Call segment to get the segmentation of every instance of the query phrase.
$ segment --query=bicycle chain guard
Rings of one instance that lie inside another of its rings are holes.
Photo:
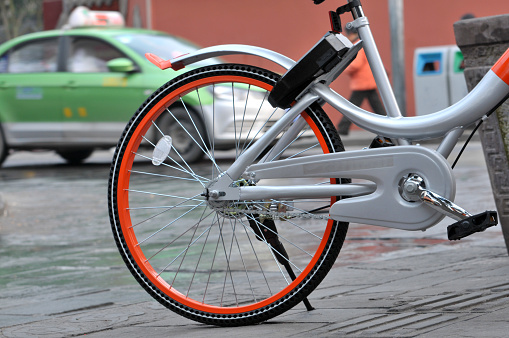
[[[375,225],[406,230],[424,230],[438,223],[445,215],[418,201],[414,202],[406,201],[399,192],[399,184],[401,179],[411,174],[417,174],[424,179],[427,188],[450,200],[454,200],[455,192],[455,180],[449,164],[440,154],[433,150],[419,146],[397,146],[326,154],[253,165],[247,168],[246,172],[256,175],[257,179],[272,179],[314,177],[338,177],[368,180],[376,183],[376,190],[370,194],[342,199],[333,204],[330,210],[330,217],[336,220]]]

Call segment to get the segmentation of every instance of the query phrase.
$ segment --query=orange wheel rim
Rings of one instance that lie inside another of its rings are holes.
[[[203,303],[188,297],[169,285],[153,268],[138,245],[138,241],[131,225],[131,219],[129,211],[129,190],[130,173],[136,153],[141,142],[141,136],[145,134],[153,121],[159,116],[164,109],[174,103],[178,98],[195,89],[209,85],[224,82],[230,82],[250,84],[261,88],[270,91],[272,86],[260,81],[232,75],[233,76],[218,76],[192,81],[167,95],[151,108],[138,124],[125,148],[118,175],[118,183],[116,192],[118,216],[124,238],[130,253],[143,273],[157,288],[176,301],[191,308],[205,312],[220,314],[234,314],[248,312],[262,308],[284,297],[308,276],[319,260],[325,248],[333,226],[334,221],[329,219],[321,241],[316,251],[304,270],[287,286],[269,298],[247,305],[228,307],[222,307]],[[321,146],[323,152],[329,152],[327,144],[318,128],[307,113],[301,113],[311,127]],[[331,198],[333,203],[336,198]]]

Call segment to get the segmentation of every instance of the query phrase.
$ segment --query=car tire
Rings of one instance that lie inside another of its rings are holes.
[[[176,151],[172,152],[170,156],[178,162],[194,163],[202,159],[204,155],[204,149],[206,149],[203,144],[205,140],[201,139],[199,135],[206,135],[204,132],[205,129],[201,120],[197,118],[194,112],[186,110],[186,108],[179,106],[167,109],[167,113],[160,117],[163,128],[162,132],[166,135],[171,136],[173,146]],[[162,136],[160,135],[156,135],[155,142]],[[191,137],[186,130],[190,131]]]
[[[61,150],[57,151],[57,154],[67,161],[67,163],[72,164],[80,164],[86,159],[93,153],[94,149],[75,149],[73,150]]]
[[[9,150],[6,143],[4,134],[1,124],[0,127],[0,167],[5,160],[8,154]]]

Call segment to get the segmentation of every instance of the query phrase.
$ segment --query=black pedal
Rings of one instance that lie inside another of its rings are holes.
[[[378,136],[374,138],[369,148],[377,148],[393,146],[395,145],[391,140],[391,139],[381,136]]]
[[[487,229],[487,228],[498,224],[497,211],[485,211],[485,212],[472,216],[457,222],[447,227],[447,231],[449,240],[458,240],[465,237],[477,232],[482,232]]]

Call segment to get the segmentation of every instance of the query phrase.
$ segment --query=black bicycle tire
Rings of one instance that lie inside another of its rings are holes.
[[[204,77],[226,75],[244,76],[268,83],[273,86],[280,76],[269,71],[251,66],[222,64],[224,65],[209,66],[190,71],[170,81],[149,97],[132,118],[123,133],[114,155],[111,168],[108,189],[108,201],[111,224],[115,240],[122,258],[135,278],[146,291],[156,300],[171,310],[187,318],[204,323],[221,326],[229,326],[248,325],[267,320],[288,310],[300,302],[314,290],[330,270],[340,251],[345,238],[349,223],[341,222],[333,222],[332,231],[317,263],[300,284],[280,299],[259,309],[245,313],[229,314],[222,314],[203,312],[190,308],[175,301],[159,290],[141,271],[128,249],[120,227],[120,223],[115,192],[118,186],[118,166],[122,161],[126,145],[146,113],[168,94],[180,87]],[[344,151],[343,144],[330,120],[323,110],[318,105],[314,105],[306,112],[319,129],[327,143],[328,150],[332,152]]]

